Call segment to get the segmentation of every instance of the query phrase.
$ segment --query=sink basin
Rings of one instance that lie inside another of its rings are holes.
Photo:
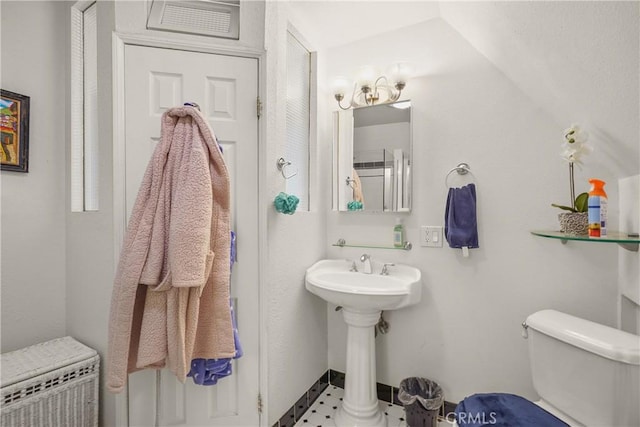
[[[389,275],[380,275],[382,263],[372,262],[372,274],[349,271],[351,263],[344,260],[321,260],[307,269],[305,282],[307,290],[333,304],[360,310],[392,310],[418,303],[421,296],[421,272],[417,268],[399,264],[389,267]]]

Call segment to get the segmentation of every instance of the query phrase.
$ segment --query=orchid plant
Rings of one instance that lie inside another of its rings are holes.
[[[574,170],[574,164],[582,165],[582,157],[590,153],[592,149],[586,142],[588,139],[588,134],[577,125],[574,125],[564,131],[564,140],[562,144],[562,148],[561,157],[569,163],[569,175],[571,202],[571,206],[552,204],[555,207],[573,212],[587,212],[588,204],[588,193],[584,192],[575,197]]]

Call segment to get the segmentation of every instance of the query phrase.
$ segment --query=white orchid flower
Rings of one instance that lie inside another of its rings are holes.
[[[581,130],[579,126],[574,124],[569,128],[565,130],[565,138],[566,142],[570,144],[577,143],[579,144],[584,143],[588,140],[588,132]]]
[[[562,145],[561,157],[567,161],[567,162],[582,165],[581,158],[585,155],[590,154],[593,150],[591,146],[586,143],[588,139],[588,133],[576,125],[572,125],[571,127],[565,130],[565,140]]]

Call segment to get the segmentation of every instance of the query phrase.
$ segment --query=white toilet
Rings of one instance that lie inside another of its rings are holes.
[[[632,334],[553,310],[543,310],[530,315],[523,324],[525,336],[528,340],[533,385],[540,398],[536,404],[571,426],[628,427],[640,427],[640,336]]]

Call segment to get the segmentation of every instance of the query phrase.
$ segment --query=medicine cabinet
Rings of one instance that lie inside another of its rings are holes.
[[[333,209],[338,211],[397,212],[410,212],[412,197],[412,134],[411,101],[400,101],[394,103],[364,107],[334,112],[333,155]]]

